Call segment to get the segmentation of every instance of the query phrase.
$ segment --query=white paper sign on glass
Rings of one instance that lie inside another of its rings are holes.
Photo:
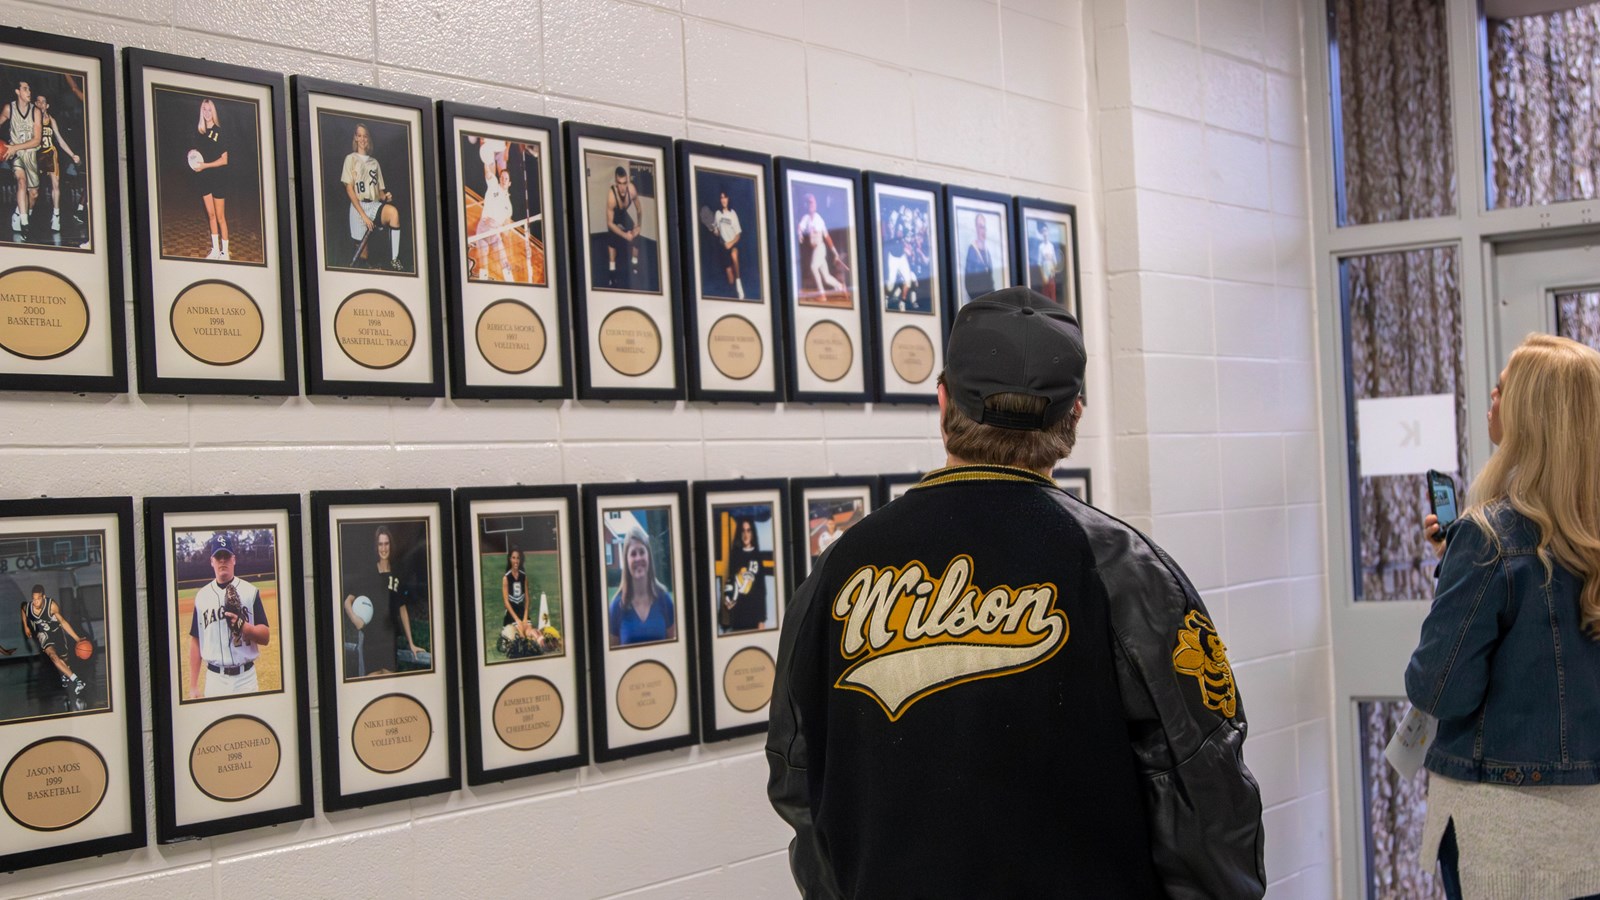
[[[1360,473],[1362,477],[1422,474],[1430,469],[1452,473],[1458,469],[1455,397],[1450,394],[1364,399],[1357,401],[1357,423],[1359,435]]]

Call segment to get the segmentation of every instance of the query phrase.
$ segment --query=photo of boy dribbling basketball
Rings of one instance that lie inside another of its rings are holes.
[[[60,675],[61,685],[73,697],[80,695],[87,689],[87,682],[78,676],[67,660],[69,656],[85,659],[92,654],[92,644],[77,633],[63,616],[56,601],[48,597],[42,584],[34,584],[31,591],[31,598],[22,605],[22,628],[25,636],[35,642],[42,656],[49,660]],[[68,637],[75,651],[68,649]],[[88,652],[78,649],[86,647]]]

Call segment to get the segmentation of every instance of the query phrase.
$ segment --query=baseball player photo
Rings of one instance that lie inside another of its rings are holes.
[[[109,706],[106,657],[106,602],[104,590],[103,534],[94,532],[6,536],[0,543],[0,579],[0,610],[10,610],[0,617],[0,726],[15,721],[106,710]]]
[[[808,523],[808,540],[810,560],[813,565],[823,552],[852,526],[864,517],[864,500],[859,497],[829,497],[809,500],[807,505]]]
[[[788,226],[792,261],[789,275],[796,302],[800,305],[853,309],[855,304],[850,274],[854,261],[849,257],[854,243],[854,217],[847,189],[836,185],[808,181],[800,174],[789,181]]]
[[[884,310],[888,312],[905,312],[932,315],[936,291],[932,239],[933,203],[931,199],[921,199],[879,192],[875,198],[875,214],[878,231],[878,261]]]
[[[325,269],[367,271],[409,276],[417,276],[416,252],[412,241],[415,192],[411,183],[413,139],[409,123],[370,116],[356,116],[320,108],[316,114],[322,189],[321,206]]]
[[[344,679],[348,680],[432,671],[432,629],[429,581],[430,550],[427,519],[408,520],[344,521],[339,523],[338,563],[345,658]]]
[[[483,516],[478,519],[479,581],[483,629],[484,663],[491,665],[517,660],[553,657],[565,655],[565,625],[562,614],[562,556],[559,516],[551,511],[522,514]]]
[[[694,171],[694,187],[699,206],[697,216],[700,227],[695,236],[700,293],[703,298],[759,302],[764,299],[760,227],[761,219],[756,177],[701,167]]]
[[[1029,215],[1023,220],[1028,250],[1028,287],[1063,305],[1068,305],[1071,274],[1068,264],[1067,232],[1063,223]]]
[[[152,86],[150,109],[153,122],[157,231],[163,258],[266,264],[263,219],[263,191],[260,139],[259,102],[157,84]]]
[[[1,239],[37,246],[90,250],[87,166],[86,93],[89,88],[85,73],[0,59],[0,172],[0,181],[13,194],[0,211],[0,222],[10,222]]]
[[[224,530],[175,532],[173,554],[175,622],[184,652],[178,654],[182,671],[180,703],[281,691],[281,651],[274,636],[281,620],[277,599],[277,541],[274,527]]]
[[[460,137],[462,215],[470,281],[515,283],[542,287],[547,285],[545,247],[543,182],[541,172],[542,153],[538,144],[463,132]]]
[[[585,172],[585,202],[588,206],[590,282],[592,289],[657,294],[662,293],[660,246],[656,191],[656,164],[652,161],[587,150],[583,153]]]
[[[774,507],[770,502],[712,507],[714,592],[716,607],[717,635],[725,635],[776,628],[783,601],[776,583],[773,536]]]

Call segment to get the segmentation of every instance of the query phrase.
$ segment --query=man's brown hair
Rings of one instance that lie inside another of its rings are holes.
[[[1080,414],[1077,408],[1059,421],[1040,430],[1022,430],[998,427],[974,421],[953,402],[945,402],[941,423],[945,448],[950,455],[967,463],[1010,466],[1034,470],[1048,469],[1069,455],[1074,447]],[[1049,403],[1048,398],[1018,393],[998,393],[985,399],[985,409],[1040,415]],[[942,372],[938,381],[942,386],[945,382]]]

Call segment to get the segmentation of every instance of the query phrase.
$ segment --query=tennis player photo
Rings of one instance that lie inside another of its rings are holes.
[[[276,526],[174,531],[169,578],[176,642],[180,703],[282,691],[282,614],[278,592],[279,544]]]
[[[542,195],[541,146],[493,135],[462,132],[460,137],[462,220],[467,251],[468,279],[473,282],[502,282],[543,287],[548,284],[545,251],[545,200]]]
[[[186,88],[154,84],[150,95],[155,142],[156,203],[161,256],[165,258],[220,261],[266,265],[263,235],[260,104],[254,100],[199,93]]]
[[[789,276],[798,305],[851,309],[856,308],[851,269],[858,263],[851,256],[855,241],[855,213],[848,183],[796,171],[788,180],[788,240],[791,245],[791,269]]]
[[[586,149],[583,153],[585,201],[588,205],[590,282],[591,289],[662,294],[662,280],[657,188],[657,168],[654,161],[627,157]]]
[[[327,270],[371,271],[408,276],[418,275],[415,245],[417,195],[411,182],[413,137],[409,123],[372,116],[359,116],[318,108],[316,118],[321,173],[324,249]]]
[[[336,595],[342,622],[345,681],[429,671],[433,670],[430,583],[430,555],[428,523],[424,518],[374,521],[345,520],[338,523],[337,565],[339,573]]]
[[[481,516],[477,521],[483,633],[484,663],[490,665],[519,660],[564,656],[566,652],[566,626],[562,613],[562,548],[558,514],[553,511],[515,515],[501,514]]]
[[[34,246],[89,250],[91,245],[89,181],[87,175],[89,167],[85,91],[91,89],[84,72],[57,69],[10,59],[0,61],[0,163],[0,240]]]
[[[100,532],[13,534],[0,539],[0,727],[18,721],[109,710],[110,704],[107,676],[109,666],[106,617],[104,537]]]
[[[697,220],[700,226],[694,236],[698,266],[698,283],[702,298],[759,302],[764,299],[764,283],[761,224],[763,220],[755,177],[701,166],[693,169],[695,195],[698,200]]]

